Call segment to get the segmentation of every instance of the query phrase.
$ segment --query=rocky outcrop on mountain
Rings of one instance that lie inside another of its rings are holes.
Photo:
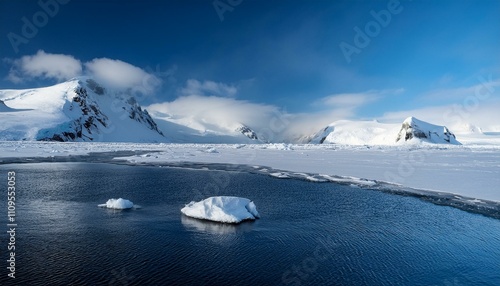
[[[92,79],[87,79],[86,81],[78,80],[78,84],[71,90],[67,91],[66,100],[67,100],[62,109],[64,113],[70,120],[49,128],[40,129],[35,140],[46,141],[101,141],[102,136],[113,131],[117,124],[127,124],[125,121],[130,119],[139,123],[146,128],[164,136],[153,119],[146,110],[141,107],[133,97],[126,99],[114,94],[107,94],[105,89]],[[111,105],[106,115],[101,106],[102,104]],[[109,120],[112,114],[115,120]]]
[[[445,126],[434,125],[417,119],[413,117],[409,117],[404,121],[396,139],[396,142],[405,141],[409,141],[414,139],[418,139],[426,142],[433,143],[461,144],[456,140],[456,136]]]
[[[238,132],[242,133],[244,135],[253,140],[259,140],[259,139],[255,131],[251,129],[251,128],[247,126],[242,124],[242,125],[238,127],[235,131]]]
[[[148,128],[157,132],[163,136],[165,135],[159,129],[156,123],[152,118],[148,112],[147,110],[143,109],[142,108],[137,102],[134,97],[130,97],[126,102],[128,103],[128,106],[124,106],[123,109],[127,111],[129,115],[129,118],[141,123],[143,123]]]
[[[91,141],[95,140],[97,135],[100,134],[100,129],[106,128],[108,125],[107,121],[108,117],[100,111],[100,109],[96,101],[91,97],[88,94],[87,88],[83,86],[78,86],[73,90],[74,96],[65,105],[63,109],[68,111],[66,113],[72,117],[78,117],[68,122],[65,122],[54,127],[43,129],[38,132],[37,139],[41,141],[74,141],[78,139],[83,139],[83,141]]]
[[[334,132],[335,127],[333,126],[328,126],[324,128],[316,134],[310,139],[309,143],[318,144],[323,144],[329,135]]]

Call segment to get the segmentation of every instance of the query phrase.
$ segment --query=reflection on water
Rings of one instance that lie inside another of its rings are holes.
[[[206,220],[202,220],[193,218],[183,215],[181,215],[181,221],[184,226],[187,230],[193,231],[204,232],[208,233],[221,235],[238,233],[243,232],[248,232],[252,231],[255,221],[245,221],[239,224],[235,225],[236,224],[219,223]]]

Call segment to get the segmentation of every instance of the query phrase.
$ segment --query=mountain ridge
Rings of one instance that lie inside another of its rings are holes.
[[[133,97],[128,97],[124,94],[117,93],[107,90],[88,77],[78,77],[53,86],[38,89],[16,90],[6,90],[0,91],[0,100],[9,102],[11,107],[24,109],[16,112],[9,112],[9,118],[4,111],[0,125],[0,139],[5,140],[70,141],[113,141],[124,142],[128,141],[153,142],[168,142],[147,111],[142,109]]]
[[[19,90],[0,90],[0,140],[18,141],[25,140],[52,141],[135,142],[219,143],[238,144],[283,143],[362,145],[388,145],[428,143],[437,144],[460,144],[455,135],[445,126],[436,125],[411,117],[400,123],[381,123],[375,120],[367,121],[338,120],[311,134],[303,134],[287,141],[278,136],[267,138],[266,129],[259,133],[251,127],[253,122],[224,121],[216,122],[208,118],[184,116],[177,117],[155,110],[151,113],[140,105],[135,98],[125,93],[105,87],[92,78],[84,76],[71,79],[62,83],[47,87]],[[463,124],[461,136],[468,133],[474,133],[474,142],[478,142],[477,138],[486,136],[478,126]]]

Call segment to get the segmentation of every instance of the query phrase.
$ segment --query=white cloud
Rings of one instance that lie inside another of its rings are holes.
[[[322,111],[314,114],[302,115],[301,116],[305,117],[304,122],[311,121],[324,124],[328,124],[335,120],[352,118],[356,116],[357,109],[363,106],[376,101],[388,95],[395,95],[403,93],[404,89],[400,88],[401,89],[373,90],[357,93],[351,93],[333,94],[319,99],[313,102],[312,106],[321,107]],[[330,119],[328,123],[325,118]],[[317,128],[318,124],[314,124]],[[301,125],[303,124],[299,123],[297,124]]]
[[[500,109],[500,100],[489,100],[487,101],[478,101],[473,104],[456,104],[439,106],[427,107],[416,109],[385,113],[380,119],[381,121],[394,122],[401,122],[407,117],[412,116],[431,123],[441,125],[445,125],[453,131],[459,131],[470,124],[481,128],[485,131],[500,131],[500,113],[498,112]]]
[[[433,100],[437,98],[443,100],[464,100],[471,97],[482,98],[490,97],[494,95],[500,95],[500,88],[496,88],[500,86],[500,79],[493,79],[491,74],[487,77],[481,76],[477,77],[477,84],[471,86],[461,87],[446,89],[439,89],[430,91],[424,94],[422,98]]]
[[[500,80],[494,79],[490,75],[487,77],[478,76],[476,85],[445,89],[432,90],[424,94],[422,98],[434,101],[437,99],[446,101],[451,103],[437,106],[429,106],[417,109],[412,109],[385,113],[379,120],[391,122],[400,122],[410,116],[414,116],[422,120],[441,125],[445,125],[451,129],[459,130],[465,126],[472,125],[480,127],[485,131],[495,131],[500,130],[500,97]]]
[[[82,65],[80,61],[69,55],[45,53],[43,50],[39,50],[35,55],[29,56],[24,56],[18,59],[12,61],[12,66],[7,77],[7,79],[15,83],[21,82],[25,79],[38,78],[54,79],[60,81],[69,79],[82,74]]]
[[[290,114],[273,105],[260,104],[232,98],[211,96],[190,95],[180,97],[171,102],[167,102],[151,105],[147,107],[148,111],[155,117],[165,118],[188,126],[195,129],[209,129],[213,131],[220,129],[227,131],[234,131],[238,123],[246,124],[258,133],[258,137],[268,140],[277,142],[282,141],[286,142],[297,139],[301,136],[316,132],[328,124],[334,121],[346,117],[345,111],[326,111],[308,114],[304,113],[296,114]]]
[[[35,55],[25,56],[18,59],[5,59],[6,62],[12,65],[7,78],[10,82],[18,83],[35,78],[52,79],[59,81],[64,81],[83,74],[84,73],[114,88],[123,89],[132,89],[132,92],[146,94],[150,94],[160,86],[162,82],[157,76],[131,64],[119,60],[115,60],[107,58],[97,58],[83,64],[82,65],[81,61],[70,55],[58,54],[51,54],[40,50]],[[175,69],[171,69],[164,73],[171,77]]]
[[[96,58],[89,62],[85,63],[86,72],[97,79],[95,80],[100,80],[116,88],[125,89],[131,88],[135,92],[139,92],[145,94],[151,94],[155,89],[161,85],[161,80],[154,75],[147,72],[140,68],[120,60],[115,60],[107,58]]]
[[[351,93],[335,94],[324,97],[318,100],[313,104],[318,105],[322,105],[327,107],[340,108],[351,108],[353,109],[367,104],[375,101],[379,99],[384,96],[391,94],[399,94],[405,91],[402,89],[397,89],[395,90],[372,90],[364,92],[358,93]]]
[[[236,87],[221,83],[217,83],[209,81],[202,82],[192,79],[187,82],[185,87],[180,90],[182,95],[173,101],[154,104],[147,107],[148,111],[157,117],[163,118],[186,125],[194,129],[218,131],[219,128],[228,131],[233,131],[239,123],[248,125],[262,138],[275,141],[290,141],[304,135],[316,132],[333,121],[351,116],[352,112],[346,109],[338,108],[325,110],[313,113],[299,113],[291,114],[274,105],[255,103],[230,97],[236,93]],[[220,96],[209,95],[214,93]]]
[[[237,92],[237,88],[235,86],[222,83],[218,83],[213,81],[205,81],[201,82],[197,80],[193,79],[189,79],[186,84],[186,87],[181,89],[181,94],[186,95],[197,95],[216,96],[220,96],[231,97],[235,96]]]
[[[199,122],[211,123],[219,125],[225,126],[229,129],[233,128],[236,123],[249,124],[253,124],[254,128],[265,125],[269,118],[276,114],[280,113],[277,107],[269,105],[253,103],[246,101],[223,97],[193,95],[189,95],[180,97],[171,102],[166,102],[149,106],[148,110],[152,112],[157,112],[168,115],[173,118],[191,118]]]
[[[378,99],[378,95],[372,92],[368,92],[366,93],[361,93],[341,94],[337,94],[328,96],[321,99],[317,102],[326,106],[333,107],[342,108],[340,107],[348,108],[352,108],[364,105],[370,102],[372,102]]]

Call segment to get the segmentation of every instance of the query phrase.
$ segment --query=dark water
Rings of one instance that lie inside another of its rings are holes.
[[[0,171],[3,189],[7,186],[6,171],[13,170],[17,173],[16,214],[18,226],[16,230],[16,279],[7,277],[7,230],[6,191],[2,199],[0,255],[0,285],[7,285],[500,285],[500,220],[422,201],[418,199],[333,184],[316,184],[298,180],[281,180],[261,175],[245,173],[82,163],[2,164]],[[255,202],[262,218],[235,226],[212,223],[182,217],[180,210],[186,203],[214,195],[230,195],[250,198]],[[126,197],[143,208],[134,210],[114,211],[96,207],[108,198]]]

